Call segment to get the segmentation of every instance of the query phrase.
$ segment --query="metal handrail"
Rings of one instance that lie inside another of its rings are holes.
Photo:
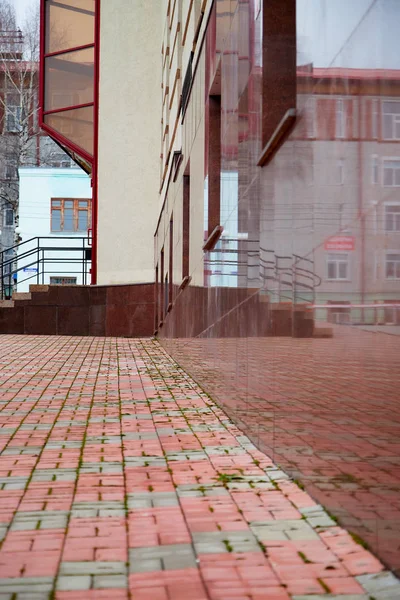
[[[51,272],[46,266],[56,263],[72,265],[80,264],[82,269],[63,271],[59,274],[81,274],[84,286],[87,282],[88,271],[91,260],[87,253],[91,248],[87,237],[79,236],[61,236],[58,241],[72,240],[79,244],[74,246],[62,246],[55,244],[58,240],[53,236],[37,236],[29,239],[0,251],[0,299],[11,298],[15,285],[15,276],[28,268],[36,268],[36,273],[27,275],[24,279],[18,281],[22,283],[36,278],[36,284],[45,283],[45,275]],[[71,256],[65,257],[65,253],[75,253],[80,252],[81,256]],[[48,252],[61,254],[59,256],[47,256]],[[52,244],[47,244],[46,240],[51,240]],[[11,250],[13,255],[8,256]],[[20,249],[25,246],[24,251]]]

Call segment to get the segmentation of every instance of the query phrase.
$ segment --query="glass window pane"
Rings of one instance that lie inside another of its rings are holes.
[[[93,102],[94,66],[94,49],[90,48],[85,50],[70,52],[58,56],[46,58],[44,67],[45,73],[44,107],[45,111]]]
[[[61,200],[54,200],[53,198],[52,202],[52,206],[56,207],[60,207],[61,205]]]
[[[396,114],[400,114],[400,102],[396,101],[384,101],[383,104],[383,112],[386,113]]]
[[[63,231],[74,231],[73,209],[68,208],[64,210],[64,224]]]
[[[388,231],[392,231],[393,229],[393,215],[389,213],[386,214],[385,223],[385,230]]]
[[[73,200],[65,200],[64,205],[65,208],[73,208],[73,204],[74,204]]]
[[[339,265],[339,278],[342,279],[346,279],[347,277],[347,263],[343,262],[340,262]]]
[[[91,155],[93,155],[93,107],[72,110],[45,116],[45,123]]]
[[[393,170],[385,167],[384,170],[384,185],[387,186],[392,186],[393,184]]]
[[[78,230],[81,231],[87,231],[88,227],[88,212],[84,210],[79,210],[78,213]]]
[[[386,264],[386,277],[389,278],[393,278],[394,276],[394,265],[395,263],[391,261],[388,261]]]
[[[60,231],[61,229],[61,210],[57,209],[53,210],[52,211],[51,227],[52,231]]]
[[[393,126],[393,117],[390,115],[384,115],[383,118],[383,138],[386,139],[392,139],[393,135],[393,130],[392,132]]]
[[[95,0],[61,0],[47,0],[46,5],[46,23],[45,52],[48,53],[59,51],[78,46],[89,44],[94,42],[94,37],[95,23],[94,18]]]
[[[331,279],[335,279],[336,277],[336,264],[332,262],[329,262],[328,265],[328,278]]]
[[[87,207],[88,203],[88,201],[86,200],[79,200],[79,207]]]

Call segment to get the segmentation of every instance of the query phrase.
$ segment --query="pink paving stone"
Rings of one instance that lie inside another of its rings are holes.
[[[23,388],[7,407],[14,415],[0,415],[0,426],[17,428],[15,434],[0,441],[1,448],[42,447],[48,440],[61,446],[30,454],[1,455],[0,476],[14,478],[59,469],[77,469],[78,481],[31,481],[26,490],[0,490],[0,522],[11,523],[15,511],[68,511],[74,503],[84,502],[94,508],[97,502],[117,502],[118,511],[126,495],[138,492],[175,492],[176,485],[193,484],[218,485],[222,494],[208,497],[180,497],[180,506],[128,510],[125,517],[70,518],[68,530],[50,529],[9,530],[0,552],[0,577],[56,575],[62,553],[62,561],[127,561],[129,548],[147,546],[192,543],[192,533],[248,531],[248,521],[281,521],[301,518],[300,508],[315,506],[315,502],[291,481],[279,481],[279,490],[266,491],[256,488],[247,492],[225,491],[217,473],[251,476],[255,481],[275,466],[270,458],[257,450],[240,448],[240,454],[218,454],[203,458],[168,462],[167,466],[152,466],[151,458],[164,458],[164,452],[223,446],[238,448],[240,432],[194,383],[179,372],[159,345],[147,340],[116,340],[111,344],[105,339],[73,338],[66,346],[64,338],[6,337],[8,356],[10,343],[13,356],[27,353],[23,343],[29,344],[29,361],[25,358],[11,364],[18,366],[8,387]],[[200,554],[198,568],[134,574],[128,577],[133,600],[285,600],[294,594],[324,593],[318,578],[336,594],[359,594],[362,590],[353,575],[379,572],[383,566],[338,526],[321,532],[318,540],[265,541],[267,557],[263,552]],[[128,590],[109,589],[56,593],[56,600],[128,600]],[[150,440],[134,440],[120,436],[121,432],[155,432],[164,427],[175,428],[174,433]],[[124,466],[124,473],[101,472],[100,467],[110,463],[121,464],[130,457],[148,460],[149,466]],[[27,367],[30,374],[38,373],[44,364],[49,374],[44,381],[38,376],[31,380],[18,377],[18,369]],[[303,471],[312,474],[320,459],[303,457]],[[359,478],[371,477],[359,460],[351,472]],[[50,425],[46,430],[18,430],[21,423]],[[190,427],[205,424],[222,427],[222,420],[226,429],[194,431]],[[96,473],[78,472],[81,461],[94,466]],[[370,494],[362,503],[373,506],[378,496]],[[184,408],[191,409],[172,417],[162,411],[177,411]],[[0,381],[0,401],[9,394]],[[297,420],[288,413],[287,424],[296,427]],[[76,442],[80,447],[62,448],[63,442]],[[122,362],[119,381],[115,377],[117,362]],[[195,409],[213,406],[213,412],[201,413]],[[282,437],[290,447],[292,436],[283,432]],[[127,415],[149,416],[153,419],[130,419]],[[384,474],[375,473],[375,482],[384,481]],[[51,428],[58,420],[72,423]],[[101,437],[116,436],[108,443],[102,443]],[[359,445],[358,456],[370,450]],[[57,376],[62,360],[66,364]],[[321,458],[321,468],[328,469]],[[121,420],[106,423],[109,418]],[[158,400],[146,403],[146,398]],[[68,402],[62,407],[68,393]],[[103,350],[105,362],[101,364]]]

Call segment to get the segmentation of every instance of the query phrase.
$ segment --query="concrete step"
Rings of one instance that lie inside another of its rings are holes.
[[[0,300],[0,308],[10,308],[14,307],[14,301],[12,300]]]
[[[317,327],[317,325],[314,329],[313,337],[316,338],[332,338],[333,336],[333,328],[331,327]]]
[[[30,284],[29,287],[29,291],[30,293],[35,292],[47,292],[49,289],[49,285],[34,284]]]
[[[12,300],[16,301],[19,300],[30,300],[31,298],[31,293],[29,292],[14,292],[12,296]]]

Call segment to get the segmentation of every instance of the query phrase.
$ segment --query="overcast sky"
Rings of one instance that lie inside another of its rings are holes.
[[[14,4],[16,10],[17,16],[18,25],[21,26],[24,20],[25,15],[28,7],[37,4],[39,4],[39,0],[11,0],[11,3]]]

